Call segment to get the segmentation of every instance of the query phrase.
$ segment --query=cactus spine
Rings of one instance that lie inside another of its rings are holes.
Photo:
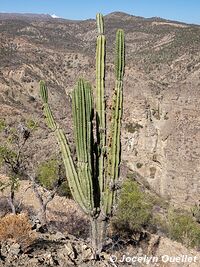
[[[106,226],[108,221],[113,212],[113,208],[116,197],[116,185],[118,180],[121,150],[121,143],[120,141],[123,97],[123,82],[125,58],[124,33],[123,30],[118,30],[116,34],[115,77],[115,87],[112,102],[110,128],[107,135],[105,96],[105,48],[106,42],[104,34],[104,27],[103,16],[97,13],[97,28],[98,34],[96,48],[96,81],[95,104],[95,113],[93,103],[93,94],[91,85],[83,79],[79,79],[72,93],[72,103],[73,125],[77,157],[77,163],[73,161],[67,139],[63,131],[56,122],[49,106],[48,101],[48,92],[44,81],[40,81],[40,92],[43,102],[43,107],[48,127],[55,133],[62,155],[67,177],[72,194],[75,200],[80,206],[84,212],[90,216],[91,220],[91,235],[92,246],[96,255],[101,252],[105,240]],[[94,136],[93,127],[94,121],[96,125],[96,137]]]

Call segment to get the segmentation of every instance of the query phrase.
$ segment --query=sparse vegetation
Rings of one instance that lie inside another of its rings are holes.
[[[57,190],[57,194],[60,196],[66,197],[68,198],[72,198],[72,196],[70,188],[67,180],[64,180],[58,188]]]
[[[10,193],[8,197],[8,202],[11,208],[13,213],[16,214],[17,210],[15,199],[15,192],[19,186],[19,179],[25,175],[25,163],[24,148],[27,141],[30,136],[30,131],[26,128],[20,124],[18,129],[11,127],[7,126],[4,130],[3,135],[4,133],[4,137],[2,140],[2,144],[0,147],[0,167],[4,168],[4,171],[10,179],[6,182],[0,181],[0,190],[2,191],[6,189],[6,188],[10,188]]]
[[[28,129],[32,131],[35,130],[37,130],[39,126],[37,121],[33,119],[27,119],[25,124]]]
[[[151,113],[152,111],[152,116],[158,120],[162,119],[161,118],[160,109],[158,108],[156,109],[152,109]]]
[[[19,244],[21,246],[22,250],[26,250],[30,245],[32,245],[36,238],[36,234],[32,231],[32,227],[26,214],[20,214],[16,215],[12,214],[10,214],[0,219],[0,241],[5,241],[11,239],[15,242]]]
[[[32,95],[28,95],[28,101],[31,102],[35,102],[36,100],[37,99],[33,96]]]
[[[0,119],[0,132],[2,132],[6,127],[6,123],[4,119]]]
[[[138,131],[142,128],[144,127],[138,123],[128,123],[125,125],[125,129],[130,133],[135,133],[133,132]]]
[[[168,218],[168,225],[169,237],[177,241],[182,243],[188,247],[199,248],[200,248],[200,225],[192,218],[191,214],[188,214],[184,211],[179,211],[171,210],[173,211],[169,211]]]
[[[40,184],[46,188],[50,190],[53,189],[55,183],[58,179],[59,173],[59,164],[58,160],[54,159],[51,159],[47,161],[40,164],[37,171],[37,179]]]
[[[137,182],[127,179],[123,184],[116,215],[112,221],[112,225],[114,232],[119,233],[122,235],[129,235],[135,232],[146,230],[155,232],[159,230],[160,231],[170,238],[183,244],[188,247],[199,248],[200,246],[200,225],[194,219],[191,213],[187,212],[183,210],[177,210],[171,209],[170,205],[165,201],[161,198],[155,195],[142,191]],[[160,213],[159,211],[163,211]]]
[[[198,223],[200,223],[200,203],[197,204],[197,203],[191,208],[191,212],[193,216]]]
[[[60,160],[53,158],[51,159],[46,161],[39,164],[38,169],[36,173],[37,180],[39,183],[41,185],[47,189],[49,190],[53,190],[57,184],[58,183],[59,183],[57,187],[57,193],[63,195],[61,196],[71,197],[71,193],[66,177],[63,164]]]
[[[138,169],[142,168],[143,164],[139,162],[137,164],[136,162],[136,166]]]
[[[113,225],[116,230],[122,233],[136,232],[140,231],[146,227],[149,223],[152,215],[152,211],[153,203],[149,201],[144,192],[143,191],[142,193],[137,183],[128,179],[123,183],[116,215],[113,221]]]

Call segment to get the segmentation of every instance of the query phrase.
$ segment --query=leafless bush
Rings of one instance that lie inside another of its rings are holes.
[[[65,212],[55,212],[54,215],[54,219],[50,221],[51,228],[54,230],[61,231],[61,232],[66,231],[70,234],[71,234],[77,237],[77,238],[81,238],[85,239],[89,237],[89,232],[90,230],[89,225],[89,221],[83,215],[83,217],[76,211],[68,211],[67,213]],[[66,219],[62,220],[61,219],[62,217]]]
[[[4,217],[0,219],[0,241],[5,241],[9,239],[13,240],[17,243],[21,245],[22,250],[24,250],[31,245],[35,241],[36,237],[35,231],[34,233],[31,228],[32,228],[27,215],[25,214],[19,214],[17,215],[13,214],[9,214]]]

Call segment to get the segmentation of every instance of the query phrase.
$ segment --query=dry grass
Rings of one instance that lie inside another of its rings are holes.
[[[28,216],[25,214],[20,214],[16,215],[12,214],[9,214],[4,217],[0,219],[0,241],[5,241],[9,239],[11,239],[15,242],[21,245],[22,250],[24,250],[30,246],[35,241],[36,237],[36,233],[32,231],[30,222],[29,221]]]

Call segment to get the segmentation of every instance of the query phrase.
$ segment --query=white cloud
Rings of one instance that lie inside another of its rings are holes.
[[[57,15],[53,14],[50,16],[53,18],[59,18]]]

